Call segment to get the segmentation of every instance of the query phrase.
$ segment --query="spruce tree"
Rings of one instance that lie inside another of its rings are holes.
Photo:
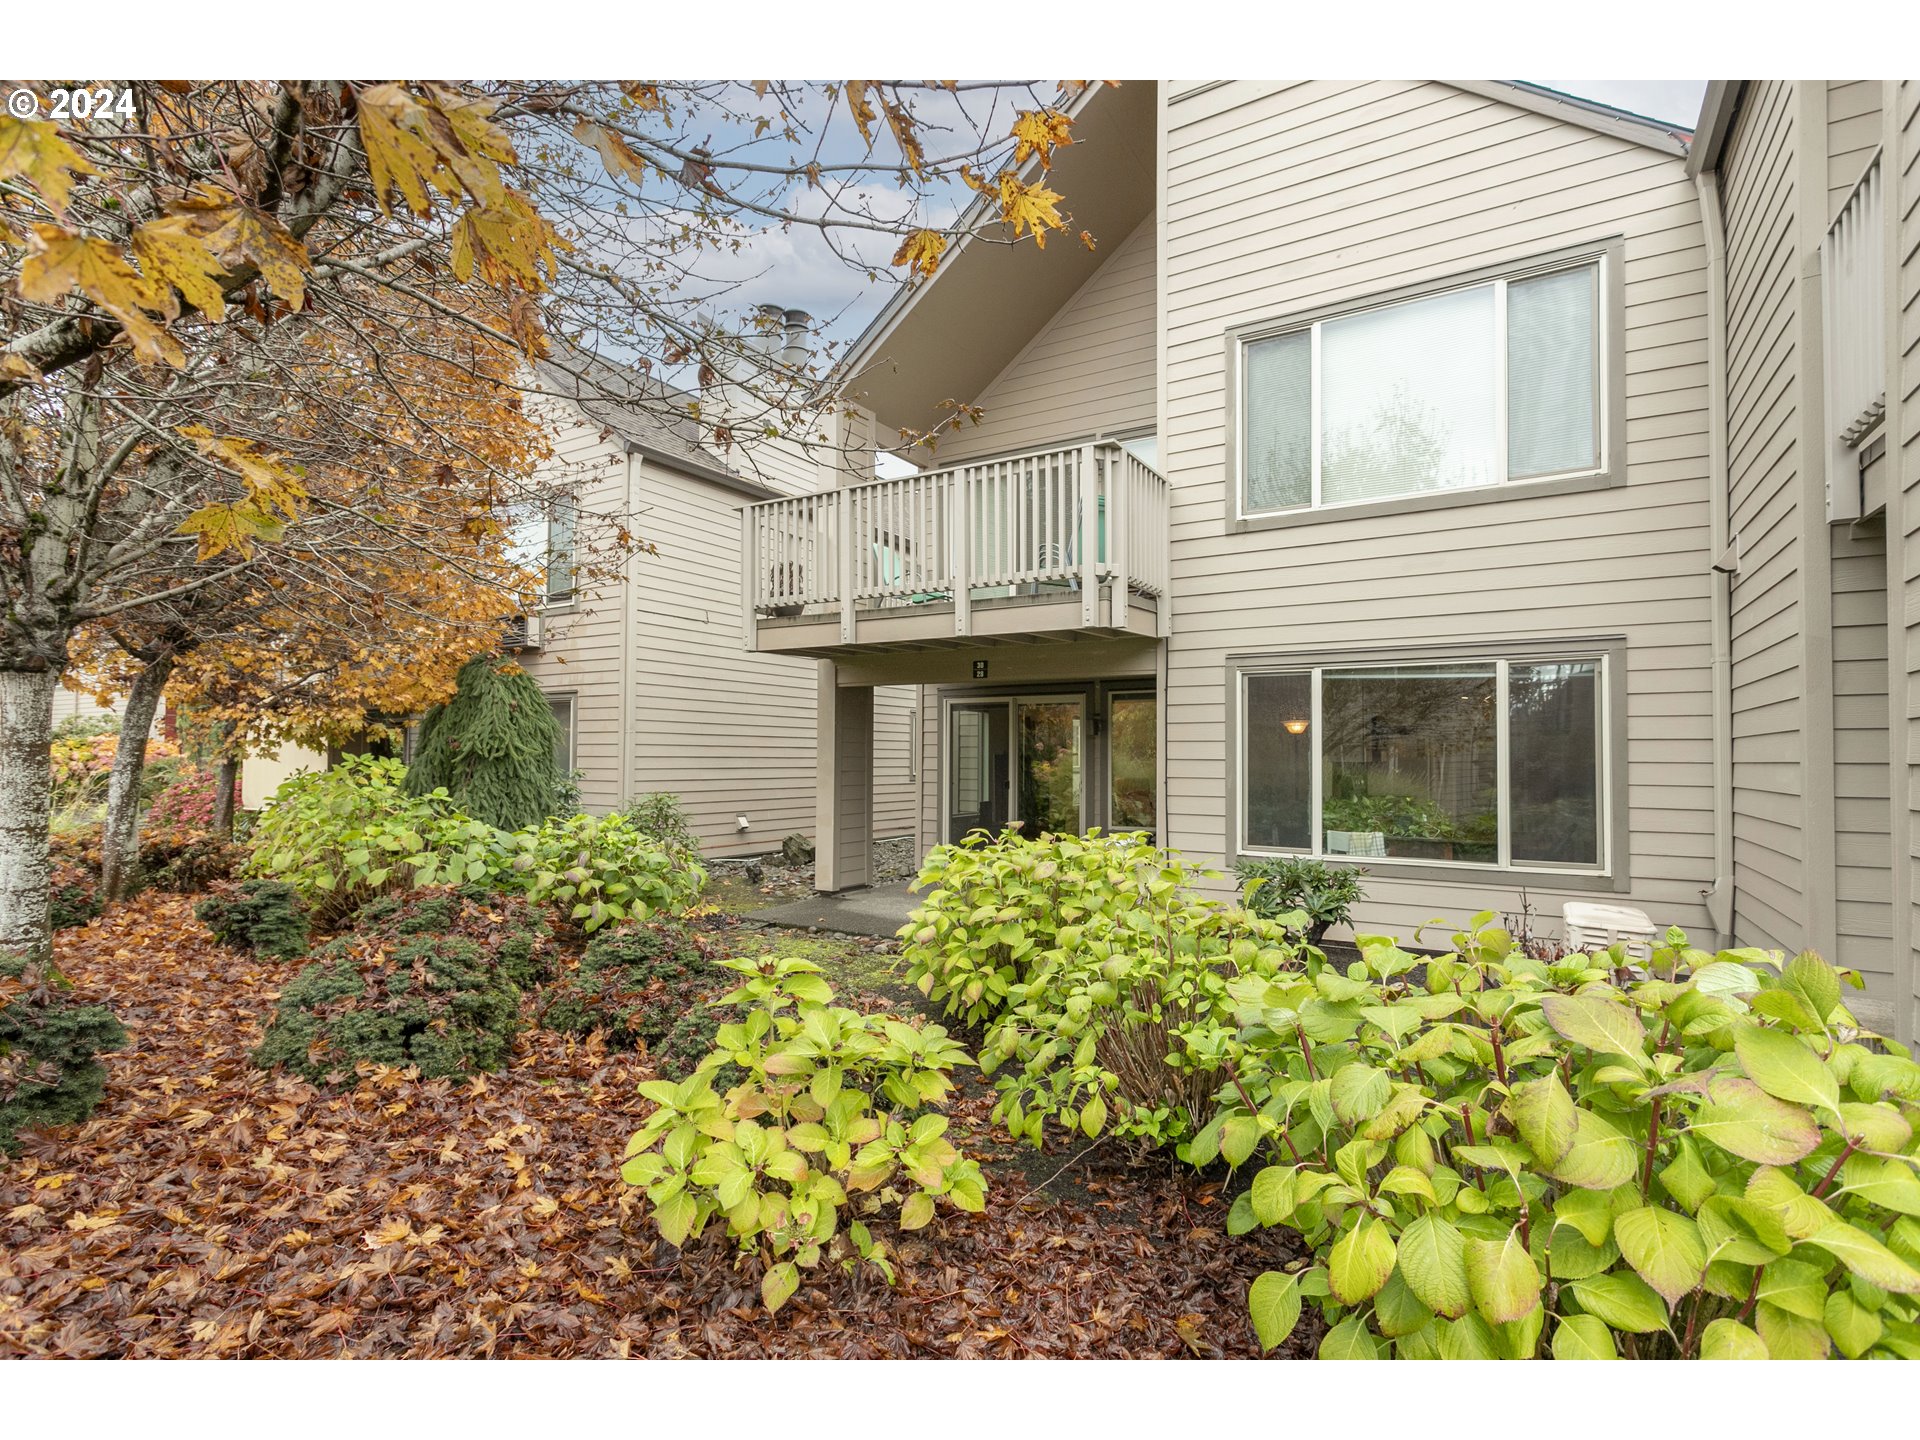
[[[459,671],[455,696],[424,719],[407,779],[407,790],[418,795],[443,786],[465,813],[502,829],[513,830],[535,824],[555,811],[557,792],[556,746],[562,735],[539,685],[518,665],[504,657],[490,656],[472,660]]]

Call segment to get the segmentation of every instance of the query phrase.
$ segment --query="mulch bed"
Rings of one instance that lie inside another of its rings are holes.
[[[760,1309],[757,1266],[740,1260],[719,1226],[677,1253],[658,1238],[616,1171],[625,1141],[647,1108],[634,1086],[652,1074],[644,1057],[533,1029],[523,1033],[508,1071],[456,1083],[378,1072],[333,1092],[247,1064],[275,996],[294,969],[215,944],[182,896],[147,895],[58,940],[58,963],[85,998],[108,1004],[130,1032],[101,1108],[86,1125],[25,1138],[23,1154],[0,1162],[0,1356],[321,1356],[1130,1357],[1257,1354],[1243,1299],[1251,1280],[1278,1257],[1276,1234],[1227,1240],[1222,1189],[1159,1158],[1135,1162],[1108,1143],[1056,1175],[1070,1157],[1014,1149],[989,1127],[990,1092],[974,1079],[954,1107],[956,1140],[988,1165],[989,1209],[974,1217],[943,1209],[930,1228],[908,1236],[874,1225],[897,1257],[899,1285],[820,1267],[777,1317]],[[1294,1345],[1312,1353],[1305,1325]]]

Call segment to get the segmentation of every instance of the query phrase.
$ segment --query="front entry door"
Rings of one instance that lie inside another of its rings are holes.
[[[953,702],[947,712],[947,839],[954,843],[976,829],[997,833],[1014,820],[1020,820],[1023,834],[1080,833],[1086,825],[1084,782],[1085,733],[1083,700],[1077,697],[1014,697],[1000,700]]]
[[[975,829],[997,834],[1008,822],[1010,814],[1011,774],[1010,717],[1006,701],[983,703],[955,703],[949,709],[947,839],[956,843]]]

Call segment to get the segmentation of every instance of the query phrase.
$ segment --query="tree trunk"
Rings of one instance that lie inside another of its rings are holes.
[[[102,838],[102,902],[125,899],[138,865],[139,845],[140,792],[150,731],[163,693],[176,661],[170,654],[148,664],[133,681],[126,698],[121,731],[109,782],[107,809]]]
[[[212,823],[214,833],[222,839],[232,839],[240,765],[238,759],[230,755],[222,759],[218,767]]]
[[[50,954],[48,821],[51,795],[50,751],[53,701],[58,676],[51,670],[37,671],[0,670],[0,952],[23,952],[30,961],[43,962]]]

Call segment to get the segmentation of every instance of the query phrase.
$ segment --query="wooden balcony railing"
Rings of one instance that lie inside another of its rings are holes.
[[[1886,318],[1891,306],[1887,291],[1881,158],[1876,157],[1869,165],[1823,239],[1821,254],[1825,345],[1825,408],[1828,436],[1828,519],[1855,519],[1865,512],[1861,459],[1863,444],[1879,427],[1886,411]]]
[[[1127,596],[1163,597],[1168,582],[1168,505],[1166,481],[1154,468],[1113,442],[1057,448],[755,504],[742,511],[743,601],[750,638],[759,617],[840,612],[842,642],[853,643],[857,615],[880,607],[951,604],[955,636],[971,634],[971,611],[980,601],[1021,596],[1054,598],[1077,591],[1084,627],[1113,623],[1099,609],[1103,586],[1115,606],[1125,606]]]

